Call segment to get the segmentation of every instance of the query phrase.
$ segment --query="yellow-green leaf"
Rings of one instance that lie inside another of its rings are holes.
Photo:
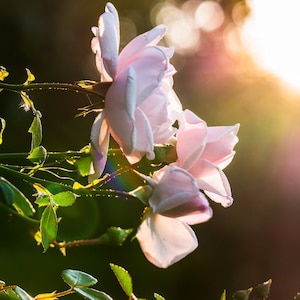
[[[29,84],[35,80],[35,77],[27,67],[26,69],[27,75],[27,79],[24,83],[25,86],[29,85]]]
[[[38,183],[34,183],[33,186],[36,190],[39,196],[50,196],[52,195],[49,190],[42,185]]]
[[[45,252],[48,248],[49,248],[50,244],[56,239],[58,227],[58,222],[57,218],[56,213],[52,205],[48,205],[45,209],[42,215],[40,223],[40,229],[42,240],[42,244]]]
[[[111,263],[110,266],[116,277],[120,285],[128,297],[132,296],[133,292],[132,280],[127,270],[126,270],[122,267]]]
[[[32,134],[31,149],[31,151],[39,146],[41,142],[42,138],[42,130],[41,117],[41,113],[37,111],[35,114],[33,121],[28,131],[28,132]]]
[[[35,201],[36,204],[40,207],[49,205],[51,202],[51,201],[49,196],[44,196],[40,197],[36,200]]]
[[[56,194],[51,197],[52,201],[59,206],[67,207],[73,205],[76,199],[76,195],[70,191],[65,191]]]
[[[39,146],[35,148],[34,148],[27,157],[32,163],[41,165],[42,164],[44,163],[47,157],[47,151],[43,146]]]
[[[2,137],[6,124],[6,123],[5,119],[4,119],[0,117],[0,122],[1,126],[0,133],[0,145],[1,145],[3,141],[3,137]]]
[[[89,157],[82,157],[78,159],[75,163],[76,166],[81,176],[86,176],[90,175],[90,171],[91,161],[92,160],[91,156],[87,156]]]
[[[6,71],[6,68],[2,66],[0,66],[0,80],[3,81],[5,77],[6,77],[10,74]]]
[[[154,296],[156,300],[165,300],[165,298],[160,295],[156,293],[154,293]],[[221,300],[223,300],[222,298]]]

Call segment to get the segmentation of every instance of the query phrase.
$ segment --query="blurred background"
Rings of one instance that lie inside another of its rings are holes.
[[[96,287],[105,291],[116,299],[126,299],[109,268],[109,262],[121,265],[129,271],[133,278],[136,296],[152,299],[154,291],[171,300],[188,299],[218,300],[225,288],[229,296],[238,289],[246,289],[269,279],[273,280],[270,297],[274,300],[292,299],[300,289],[300,60],[299,14],[300,5],[297,0],[278,1],[264,0],[177,1],[173,0],[151,1],[114,0],[114,4],[119,12],[121,24],[121,41],[122,47],[134,37],[160,23],[166,24],[169,30],[162,44],[175,46],[175,53],[172,62],[177,70],[174,87],[185,108],[191,109],[211,125],[226,125],[241,124],[235,159],[225,171],[231,184],[235,202],[232,207],[225,209],[213,203],[214,216],[209,222],[193,227],[199,239],[199,248],[185,259],[165,270],[158,269],[146,261],[136,241],[129,242],[120,248],[91,247],[70,249],[65,257],[52,248],[45,254],[32,237],[34,227],[1,211],[0,278],[8,284],[17,284],[32,294],[62,290],[66,287],[60,277],[61,270],[68,268],[78,269],[89,273],[100,280]],[[73,82],[84,79],[99,80],[90,46],[92,35],[90,28],[95,25],[104,9],[105,1],[95,0],[46,0],[42,1],[0,0],[0,65],[5,66],[10,73],[7,82],[24,82],[26,78],[25,68],[29,68],[39,82]],[[29,94],[43,115],[43,144],[47,150],[76,150],[89,143],[89,131],[94,118],[92,114],[84,118],[74,118],[79,108],[90,104],[86,96],[70,92],[42,91]],[[118,226],[137,225],[142,205],[116,200],[115,211],[110,211],[110,206],[99,207],[87,199],[65,213],[72,221],[72,228],[62,228],[62,236],[82,238],[95,235],[103,223]],[[20,99],[18,95],[2,92],[0,96],[0,116],[8,122],[0,152],[26,152],[30,147],[30,137],[27,132],[33,116],[19,108]],[[68,299],[77,299],[74,295]]]

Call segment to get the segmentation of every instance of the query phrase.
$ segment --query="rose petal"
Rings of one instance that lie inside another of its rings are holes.
[[[129,162],[129,163],[133,164],[139,161],[144,154],[146,154],[147,159],[151,160],[155,158],[154,150],[154,146],[153,135],[152,131],[151,126],[146,116],[138,107],[135,112],[135,120],[134,124],[135,128],[135,139],[136,139],[134,151],[128,154],[129,155],[125,154]]]
[[[128,64],[128,58],[135,59],[135,55],[143,49],[147,47],[156,45],[162,38],[164,35],[167,29],[165,25],[158,25],[149,31],[142,34],[136,37],[125,46],[121,52],[119,56],[119,68],[121,69],[125,68]]]
[[[213,215],[213,211],[211,207],[209,206],[205,206],[203,210],[199,212],[195,212],[195,213],[179,217],[177,219],[181,221],[190,225],[193,225],[202,223],[206,222],[210,219],[211,219]]]
[[[153,264],[160,268],[166,268],[182,259],[197,248],[198,242],[194,231],[186,224],[174,218],[169,218],[156,214],[149,213],[148,215],[142,223],[139,228],[136,236],[140,244],[142,250],[147,259]]]
[[[101,57],[106,71],[113,80],[117,73],[118,65],[119,43],[120,43],[119,20],[118,13],[113,4],[107,3],[104,13],[100,16],[99,21],[98,35],[101,52]]]
[[[93,161],[89,178],[90,182],[97,178],[99,178],[103,172],[107,159],[108,148],[109,142],[109,127],[106,120],[104,111],[103,113],[99,113],[94,122],[91,129],[91,133],[90,137],[91,143],[91,148]]]
[[[195,179],[185,170],[172,165],[168,168],[164,169],[166,170],[164,174],[153,190],[152,194],[149,200],[149,204],[153,209],[154,213],[166,214],[171,217],[176,217],[191,213],[196,210],[202,210],[204,205],[208,202],[203,203],[200,197],[199,188]]]
[[[200,188],[205,191],[206,195],[207,195],[214,201],[223,205],[221,206],[227,207],[231,205],[233,201],[231,191],[230,185],[226,176],[223,171],[216,166],[212,163],[205,160],[199,159],[189,171],[196,179]]]
[[[125,69],[122,73],[118,75],[118,79],[114,81],[108,90],[106,95],[105,110],[109,124],[111,129],[111,134],[123,150],[125,154],[131,154],[135,150],[136,142],[136,135],[134,123],[135,118],[134,115],[136,103],[136,78],[135,73],[130,71],[130,69]]]
[[[204,149],[206,142],[207,128],[206,123],[188,109],[183,112],[183,116],[180,122],[179,127],[177,135],[177,142],[176,149],[178,157],[178,165],[185,169],[189,170],[195,163],[201,155]]]
[[[142,50],[134,57],[134,61],[129,58],[130,65],[135,71],[137,75],[138,80],[137,93],[137,105],[139,105],[150,96],[153,91],[158,87],[159,87],[161,82],[165,75],[165,73],[168,69],[168,59],[163,51],[161,51],[159,47],[148,47]],[[144,71],[147,70],[147,72]]]
[[[207,141],[206,146],[201,156],[202,158],[210,161],[219,166],[219,168],[223,169],[231,162],[233,158],[235,153],[233,150],[234,147],[238,141],[237,134],[239,128],[239,124],[232,126],[222,126],[208,127]]]

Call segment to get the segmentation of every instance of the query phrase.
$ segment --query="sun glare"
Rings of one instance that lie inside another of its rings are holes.
[[[299,15],[300,9],[300,0],[275,1],[271,0],[248,0],[248,4],[250,9],[250,14],[242,27],[241,34],[242,42],[254,57],[257,63],[265,69],[271,72],[288,84],[292,87],[300,91],[300,37],[299,33],[300,23],[300,19]]]

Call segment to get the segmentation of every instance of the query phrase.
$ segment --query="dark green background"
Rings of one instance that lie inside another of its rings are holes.
[[[300,238],[299,233],[300,221],[299,96],[285,92],[277,81],[255,70],[242,69],[235,59],[228,57],[215,33],[203,35],[210,46],[210,51],[187,57],[174,57],[174,64],[178,71],[175,77],[175,88],[185,108],[193,110],[210,125],[224,125],[241,124],[239,135],[240,141],[236,148],[237,154],[231,165],[225,171],[231,184],[235,201],[232,207],[225,209],[213,203],[214,217],[207,223],[194,226],[199,240],[199,248],[185,259],[165,270],[158,269],[150,264],[143,256],[136,241],[130,242],[120,248],[87,247],[70,249],[65,258],[56,250],[50,249],[45,255],[32,238],[34,228],[0,210],[0,278],[8,284],[18,284],[33,295],[66,288],[60,277],[61,270],[68,268],[78,269],[89,273],[99,279],[98,287],[117,299],[126,299],[109,268],[109,261],[124,267],[132,274],[136,295],[153,300],[153,292],[157,292],[171,300],[187,299],[218,300],[225,288],[229,296],[236,290],[251,287],[268,279],[273,278],[270,299],[276,300],[291,299],[300,289]],[[90,49],[91,32],[90,27],[97,24],[98,17],[103,11],[105,2],[93,0],[46,0],[42,1],[0,0],[0,64],[6,67],[10,73],[7,82],[22,82],[26,79],[25,67],[29,68],[39,82],[73,82],[83,79],[98,80],[98,74],[94,65],[94,56]],[[44,136],[43,145],[49,150],[76,150],[89,143],[89,132],[95,115],[90,115],[85,118],[74,118],[78,108],[88,104],[87,96],[66,92],[47,91],[30,93],[31,97],[43,115]],[[115,205],[108,205],[100,198],[97,206],[85,198],[71,211],[64,212],[70,220],[74,217],[73,228],[63,228],[65,234],[83,237],[98,233],[102,221],[106,224],[123,226],[137,224],[142,205],[114,199]],[[0,96],[0,116],[6,119],[7,125],[4,136],[4,144],[0,146],[0,152],[17,152],[28,151],[30,144],[29,128],[32,116],[18,108],[20,101],[18,95],[2,92]],[[156,1],[124,1],[113,1],[120,15],[131,18],[136,25],[139,34],[153,27],[148,15]],[[227,14],[226,22],[230,22],[230,13],[235,1],[220,1]],[[67,296],[70,300],[76,296]],[[222,34],[222,27],[217,34]]]

